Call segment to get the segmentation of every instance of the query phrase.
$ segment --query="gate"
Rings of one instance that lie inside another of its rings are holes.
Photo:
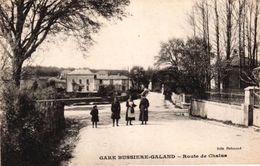
[[[248,126],[252,126],[253,124],[253,123],[254,117],[253,119],[254,115],[254,106],[253,105],[249,105],[248,116]]]

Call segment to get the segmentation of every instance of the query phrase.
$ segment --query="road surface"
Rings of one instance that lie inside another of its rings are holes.
[[[75,116],[87,121],[88,125],[80,131],[79,139],[73,153],[73,157],[69,162],[69,166],[98,165],[148,165],[152,164],[156,165],[173,164],[223,164],[227,163],[232,164],[238,163],[242,164],[255,163],[260,163],[260,133],[251,128],[242,128],[223,124],[219,122],[209,121],[191,117],[177,116],[173,113],[176,109],[170,102],[164,101],[163,96],[157,93],[150,93],[148,97],[150,104],[148,125],[140,125],[139,121],[134,121],[132,126],[126,126],[124,118],[125,110],[125,103],[121,103],[122,112],[119,127],[112,127],[112,123],[110,117],[110,106],[99,106],[100,120],[98,128],[92,128],[89,113],[90,107],[66,107],[65,116]],[[139,110],[136,110],[136,117],[138,120]],[[139,104],[138,99],[134,104]]]

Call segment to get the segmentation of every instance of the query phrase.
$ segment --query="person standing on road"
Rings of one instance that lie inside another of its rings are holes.
[[[146,99],[146,94],[144,93],[142,94],[141,95],[141,100],[139,106],[140,112],[139,121],[143,122],[141,124],[141,125],[145,124],[146,126],[148,119],[148,112],[149,102],[147,98]]]
[[[120,114],[121,108],[120,103],[117,98],[116,96],[114,99],[114,100],[111,105],[111,109],[112,113],[111,117],[113,121],[113,127],[115,126],[115,122],[116,120],[116,125],[119,126],[118,123],[120,118]]]
[[[163,95],[164,93],[164,99],[166,100],[170,100],[171,101],[172,92],[170,88],[165,88]]]
[[[132,125],[132,121],[135,120],[135,114],[134,107],[136,106],[133,101],[131,96],[130,96],[126,103],[127,110],[126,111],[126,121],[127,121],[126,125],[130,124],[131,125]]]
[[[91,118],[92,124],[93,129],[95,125],[96,129],[97,127],[97,122],[99,122],[98,110],[96,105],[94,105],[90,113],[90,115],[93,117]]]

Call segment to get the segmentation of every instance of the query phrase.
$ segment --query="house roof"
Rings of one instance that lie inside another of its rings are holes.
[[[77,69],[67,74],[68,75],[94,75],[94,73],[93,73],[88,69]]]
[[[113,75],[101,76],[97,75],[97,79],[110,80],[123,80],[128,79],[128,77],[123,75]]]
[[[98,71],[95,73],[99,74],[103,74],[108,75],[108,71],[102,70]]]
[[[47,80],[49,81],[53,80],[54,81],[57,83],[66,83],[66,81],[64,80],[58,79],[54,77],[51,77]]]
[[[65,69],[60,72],[60,73],[64,75],[65,75],[73,71],[74,70],[69,69]]]
[[[77,69],[67,74],[68,75],[96,75],[96,79],[111,80],[123,80],[130,79],[127,76],[118,74],[108,75],[108,71],[102,70],[95,72],[95,73],[93,72],[89,69]]]

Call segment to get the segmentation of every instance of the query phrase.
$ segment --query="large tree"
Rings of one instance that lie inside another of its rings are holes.
[[[143,67],[139,66],[134,66],[130,71],[130,76],[132,83],[134,89],[137,90],[141,90],[143,85],[144,86],[147,87],[149,83],[149,79],[146,74],[146,72]]]
[[[181,60],[183,53],[184,49],[184,45],[185,45],[183,40],[181,39],[180,39],[175,38],[171,39],[166,42],[162,42],[161,44],[161,48],[158,56],[155,57],[157,67],[158,66],[170,66],[176,68],[181,68]]]
[[[209,47],[209,54],[205,49],[207,42],[202,38],[195,37],[189,39],[185,42],[180,39],[172,39],[166,42],[161,45],[161,49],[158,56],[156,58],[157,62],[155,63],[160,66],[165,66],[165,64],[169,65],[170,64],[173,74],[169,75],[169,74],[166,75],[171,77],[176,80],[170,82],[173,83],[177,86],[183,86],[181,87],[184,91],[189,89],[189,93],[198,92],[202,92],[207,89],[208,83],[208,74],[210,74],[210,79],[213,75],[212,65],[208,63],[210,58],[208,55],[212,56],[211,47]]]
[[[209,46],[208,50],[204,50],[206,49],[204,48],[208,46],[207,42],[203,39],[199,38],[191,38],[189,39],[188,39],[185,45],[185,49],[183,59],[182,57],[183,65],[183,72],[185,76],[189,79],[185,81],[189,81],[191,87],[196,91],[201,93],[201,92],[205,91],[208,87],[208,81],[212,80],[213,72],[212,67],[210,63],[209,64],[209,60],[212,55],[211,50],[211,46]]]
[[[97,32],[100,28],[103,19],[110,19],[114,17],[121,18],[125,15],[125,7],[129,4],[129,0],[0,0],[0,48],[4,49],[5,55],[10,58],[12,72],[11,77],[17,87],[20,85],[20,80],[23,62],[32,56],[32,55],[48,37],[60,34],[70,36],[77,38],[81,45],[86,46],[91,40],[91,33]]]

